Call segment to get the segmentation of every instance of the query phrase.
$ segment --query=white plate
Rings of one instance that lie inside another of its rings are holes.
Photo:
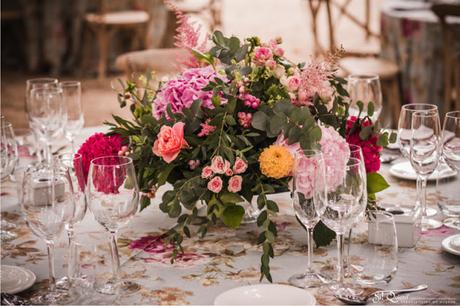
[[[409,161],[404,162],[393,165],[390,169],[390,174],[398,178],[409,180],[416,180],[417,176],[411,165]],[[438,168],[428,177],[428,181],[433,181],[437,179],[441,179],[453,177],[457,175],[457,171],[453,170],[448,167],[444,167],[440,172]]]
[[[259,284],[257,285],[253,285],[234,288],[227,291],[219,295],[214,301],[214,305],[315,305],[316,301],[313,295],[306,290],[287,285],[269,284]]]
[[[448,237],[443,240],[441,244],[442,244],[442,249],[445,251],[455,255],[460,256],[460,249],[456,248],[455,249],[452,245],[452,241],[455,239],[456,242],[454,243],[458,244],[460,239],[460,234],[456,234]]]
[[[0,276],[1,274],[1,291],[10,294],[15,294],[29,288],[35,283],[36,277],[34,273],[28,269],[16,266],[1,265]]]

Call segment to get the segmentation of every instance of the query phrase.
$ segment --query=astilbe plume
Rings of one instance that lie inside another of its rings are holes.
[[[294,104],[299,106],[310,105],[312,102],[314,95],[317,94],[323,98],[331,96],[333,92],[332,88],[329,82],[329,78],[332,72],[332,64],[328,61],[320,61],[314,59],[310,61],[300,73],[300,77],[301,81],[298,90],[298,95],[297,100],[293,101]]]
[[[177,59],[179,63],[184,66],[189,68],[193,68],[200,67],[200,63],[192,53],[193,52],[190,51],[194,49],[205,53],[206,49],[207,39],[205,38],[200,44],[200,37],[201,25],[196,25],[190,21],[190,17],[186,15],[181,11],[177,7],[177,6],[170,1],[165,1],[166,6],[175,13],[177,20],[178,26],[176,30],[175,41],[174,45],[179,48],[181,48],[189,51],[190,54],[184,59]]]

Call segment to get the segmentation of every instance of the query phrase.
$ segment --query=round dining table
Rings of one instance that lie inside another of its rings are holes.
[[[142,287],[136,293],[124,296],[114,296],[98,294],[87,288],[75,304],[157,304],[161,305],[190,304],[212,305],[219,294],[236,287],[259,283],[259,269],[261,249],[257,244],[258,229],[256,224],[245,224],[235,231],[219,225],[212,228],[204,238],[185,238],[183,243],[184,251],[171,263],[172,250],[159,236],[176,223],[158,208],[162,193],[169,188],[165,186],[158,191],[151,205],[136,214],[119,233],[118,244],[121,256],[121,278],[137,282]],[[460,304],[460,257],[443,251],[440,243],[446,238],[459,232],[445,226],[422,234],[415,247],[399,248],[397,272],[389,283],[369,287],[374,288],[403,288],[424,284],[428,284],[428,290],[396,297],[391,301],[383,300],[378,303],[392,304],[395,300],[401,304]],[[9,180],[1,183],[1,218],[16,225],[11,231],[18,237],[1,243],[1,264],[24,267],[31,270],[37,277],[35,284],[30,288],[17,294],[26,298],[47,287],[48,269],[45,243],[29,230],[22,215],[17,194],[21,191],[16,182]],[[290,276],[306,268],[307,262],[306,232],[297,222],[291,207],[291,202],[288,192],[271,196],[281,208],[275,220],[278,231],[275,249],[275,257],[271,262],[271,271],[274,283],[285,284]],[[82,222],[76,225],[76,234],[90,250],[93,243],[104,247],[92,249],[101,254],[91,254],[107,259],[98,261],[98,266],[92,273],[107,273],[111,268],[107,233],[95,220],[89,209]],[[391,186],[377,195],[380,203],[413,205],[415,197],[415,182],[402,180],[389,175],[389,164],[383,164],[381,172]],[[349,263],[358,263],[370,255],[366,222],[360,222],[353,229]],[[333,241],[329,246],[315,248],[313,254],[313,266],[322,271],[333,271],[336,263],[336,245]],[[56,244],[56,277],[65,277],[67,269],[67,236],[63,232]],[[327,288],[307,289],[314,296],[318,305],[341,304]],[[76,143],[80,143],[94,132],[108,131],[105,127],[84,128]],[[20,156],[20,169],[34,160],[32,156]],[[452,181],[448,187],[452,190],[460,186],[459,181]],[[434,217],[441,220],[443,216],[439,213]],[[433,199],[432,187],[428,198]]]
[[[430,2],[421,0],[383,0],[381,14],[381,57],[388,59],[396,63],[400,69],[403,103],[429,103],[441,106],[444,100],[443,86],[445,81],[443,75],[443,39],[440,22],[430,8]],[[452,27],[455,32],[460,34],[460,17],[448,17],[447,21]],[[456,41],[452,47],[460,51],[460,42]]]

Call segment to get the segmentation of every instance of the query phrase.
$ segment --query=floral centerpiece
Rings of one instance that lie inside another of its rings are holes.
[[[212,34],[208,43],[198,43],[198,33],[188,24],[185,16],[179,15],[181,22],[179,36],[180,46],[190,51],[190,58],[180,59],[180,63],[185,66],[182,73],[170,80],[153,85],[150,76],[125,83],[118,97],[121,107],[129,105],[134,118],[127,120],[115,115],[109,135],[94,135],[81,147],[86,174],[90,158],[110,153],[130,156],[134,160],[139,185],[142,192],[141,205],[142,209],[148,206],[157,189],[168,182],[173,187],[162,195],[160,209],[172,218],[177,218],[177,224],[165,234],[177,255],[184,236],[189,237],[193,234],[205,235],[209,226],[221,222],[232,228],[239,227],[245,213],[243,202],[251,202],[255,196],[260,214],[256,220],[261,232],[257,242],[262,246],[261,275],[271,281],[269,262],[274,255],[273,245],[277,235],[277,228],[273,219],[279,209],[276,203],[268,198],[269,193],[288,191],[295,154],[303,149],[317,148],[322,150],[328,169],[328,185],[334,186],[334,180],[340,180],[349,154],[347,142],[360,145],[363,149],[368,173],[369,201],[375,201],[373,194],[388,186],[383,178],[375,172],[379,169],[379,151],[388,141],[388,133],[381,133],[369,118],[372,114],[372,104],[368,108],[369,114],[362,119],[348,118],[348,93],[343,87],[347,81],[334,75],[334,56],[322,61],[313,59],[306,63],[296,64],[286,59],[280,38],[265,43],[255,36],[242,41],[236,37],[226,37],[218,31]],[[315,229],[314,239],[318,245],[328,244],[333,237],[333,233],[320,223]],[[205,203],[205,215],[200,214],[198,203]],[[204,44],[212,44],[208,49]]]

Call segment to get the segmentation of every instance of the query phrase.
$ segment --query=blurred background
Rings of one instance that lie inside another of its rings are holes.
[[[342,46],[346,53],[339,63],[342,76],[354,73],[377,74],[381,79],[383,95],[383,125],[389,127],[394,124],[401,105],[406,103],[423,102],[438,104],[441,109],[459,109],[460,57],[460,17],[453,16],[458,12],[459,1],[441,2],[452,6],[436,10],[432,2],[413,0],[177,0],[171,2],[202,27],[203,35],[217,29],[241,38],[256,35],[265,40],[281,36],[288,57],[295,61],[306,61],[312,56],[320,56],[331,50]],[[122,114],[114,92],[110,87],[111,80],[155,69],[161,74],[172,74],[176,68],[174,60],[177,56],[174,41],[177,20],[173,11],[161,0],[1,0],[1,112],[18,128],[28,127],[24,98],[26,79],[43,76],[50,76],[65,80],[79,79],[82,83],[82,100],[86,126],[94,126],[110,119],[112,113]]]

